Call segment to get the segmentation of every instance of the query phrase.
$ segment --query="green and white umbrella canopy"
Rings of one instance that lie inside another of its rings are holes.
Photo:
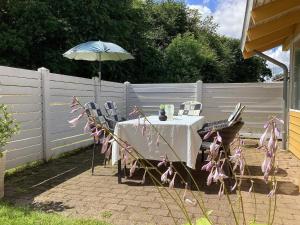
[[[121,61],[130,59],[134,59],[134,57],[128,52],[121,47],[113,43],[98,41],[88,41],[90,42],[83,43],[76,46],[72,48],[63,54],[64,57],[71,59],[79,60],[96,61]]]
[[[72,48],[63,54],[64,57],[71,59],[78,60],[95,61],[99,61],[99,79],[101,83],[101,62],[104,61],[121,61],[130,59],[134,59],[134,57],[128,52],[121,47],[113,43],[98,41],[90,41],[78,45]]]

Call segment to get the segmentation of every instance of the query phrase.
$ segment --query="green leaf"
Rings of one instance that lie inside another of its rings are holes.
[[[196,225],[212,225],[212,224],[207,218],[203,217],[201,218],[196,221]]]
[[[261,223],[257,223],[257,222],[253,220],[252,222],[251,220],[249,225],[266,225],[268,224]]]
[[[207,216],[211,215],[213,211],[214,210],[211,210],[207,211]]]

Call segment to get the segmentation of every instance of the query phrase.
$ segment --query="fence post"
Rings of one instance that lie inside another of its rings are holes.
[[[196,101],[201,102],[202,102],[202,98],[203,86],[203,82],[200,80],[199,79],[196,83]]]
[[[124,83],[125,87],[124,88],[124,94],[125,110],[125,114],[126,112],[125,118],[128,119],[128,113],[129,115],[128,109],[129,111],[128,102],[128,97],[129,93],[128,95],[128,89],[130,84],[131,83],[127,81],[125,82]]]
[[[49,70],[43,67],[38,69],[38,73],[39,71],[41,75],[41,83],[42,103],[42,124],[43,150],[43,159],[44,161],[48,161],[51,157],[50,148],[49,143],[50,145],[49,134],[49,111],[50,113],[49,104],[50,91],[49,82]]]

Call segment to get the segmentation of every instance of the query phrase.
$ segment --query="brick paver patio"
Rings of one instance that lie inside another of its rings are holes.
[[[6,180],[6,195],[5,199],[16,204],[23,204],[30,205],[48,212],[57,212],[67,216],[95,218],[108,221],[116,225],[153,224],[168,225],[174,222],[157,188],[152,185],[149,177],[146,184],[142,185],[139,183],[144,171],[138,171],[135,180],[124,180],[124,184],[117,184],[116,167],[110,165],[105,168],[101,165],[99,156],[98,165],[95,170],[95,175],[91,176],[90,165],[91,151],[87,150],[65,158],[58,159],[32,169],[28,169],[11,177]],[[300,224],[300,197],[299,193],[300,163],[291,153],[281,151],[278,156],[279,161],[277,207],[276,211],[275,224]],[[266,195],[269,191],[268,187],[264,184],[260,170],[260,165],[262,158],[262,153],[255,149],[256,140],[247,140],[246,157],[251,173],[255,175],[255,187],[257,207],[257,221],[266,222],[268,215],[268,199]],[[212,217],[215,224],[234,224],[228,203],[225,196],[218,198],[218,185],[206,186],[206,173],[198,170],[193,173],[198,182],[207,208],[213,210]],[[244,181],[242,191],[243,199],[245,206],[247,221],[251,219],[255,210],[253,204],[254,200],[253,195],[248,193],[250,183]],[[180,225],[186,221],[183,214],[179,208],[167,194],[163,192],[165,200],[172,211],[173,216]],[[190,216],[194,219],[202,215],[198,207],[187,206]],[[184,185],[179,183],[173,193],[177,190],[182,197]],[[233,202],[237,207],[236,193],[230,194]]]

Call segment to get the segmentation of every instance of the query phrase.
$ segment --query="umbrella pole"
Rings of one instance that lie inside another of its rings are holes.
[[[98,72],[99,80],[99,86],[100,88],[99,92],[101,93],[101,55],[100,53],[99,60],[99,68]]]

